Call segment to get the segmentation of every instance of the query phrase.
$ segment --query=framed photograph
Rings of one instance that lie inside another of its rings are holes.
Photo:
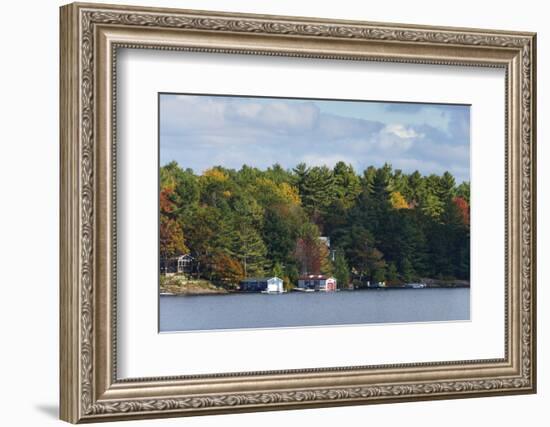
[[[530,393],[536,392],[536,312],[535,33],[436,27],[74,3],[61,8],[61,216],[60,351],[61,419],[74,423],[83,422]]]

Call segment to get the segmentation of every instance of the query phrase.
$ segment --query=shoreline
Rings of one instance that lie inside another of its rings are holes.
[[[216,287],[203,288],[193,287],[160,286],[159,293],[160,296],[197,296],[220,295],[232,295],[255,294],[260,294],[263,292],[255,292],[234,290],[234,291]],[[352,289],[339,289],[335,292],[357,292],[381,290],[407,290],[416,291],[426,289],[447,289],[470,288],[470,283],[465,281],[441,282],[434,281],[430,283],[423,282],[427,286],[420,288],[416,288],[406,284],[401,284],[382,286],[375,286]],[[280,295],[294,293],[325,293],[329,294],[336,291],[322,291],[304,292],[295,290],[291,290],[281,293],[265,294],[268,295]]]
[[[216,286],[210,282],[202,279],[193,280],[189,280],[176,276],[161,279],[159,289],[159,295],[215,295],[226,294],[230,292],[226,289]]]

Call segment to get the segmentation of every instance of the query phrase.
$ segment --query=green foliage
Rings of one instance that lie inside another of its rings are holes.
[[[402,259],[401,267],[402,277],[405,282],[409,283],[415,280],[414,273],[415,275],[412,265],[411,261],[407,258]]]
[[[272,270],[271,273],[272,276],[282,278],[284,277],[284,272],[283,267],[280,262],[276,262],[274,265]]]
[[[255,228],[243,221],[239,221],[239,224],[235,226],[234,240],[232,248],[232,252],[236,258],[240,260],[243,267],[245,277],[254,276],[259,276],[263,275],[267,262],[266,256],[267,250],[264,242],[259,233]]]
[[[374,283],[378,283],[383,282],[386,280],[386,271],[385,267],[375,269],[372,275],[372,280],[373,278]]]
[[[338,162],[333,169],[334,183],[334,194],[345,210],[353,206],[361,190],[361,182],[355,171],[351,165],[347,165],[343,162]]]
[[[396,265],[394,262],[391,262],[388,267],[387,274],[387,279],[390,283],[394,283],[398,281],[398,273]]]
[[[467,181],[457,185],[452,174],[422,176],[418,171],[408,174],[395,170],[388,164],[378,168],[371,166],[358,174],[349,163],[339,162],[332,168],[299,164],[293,170],[286,170],[276,164],[264,170],[244,165],[239,171],[216,166],[198,175],[171,162],[161,168],[159,202],[161,235],[160,257],[170,257],[190,252],[196,261],[193,275],[231,289],[244,277],[271,274],[283,278],[286,289],[290,289],[300,274],[335,274],[340,287],[350,282],[363,286],[367,281],[396,283],[414,281],[421,277],[469,278],[470,235],[469,214],[470,185]],[[338,248],[332,262],[329,249],[321,236],[329,238],[332,249]]]
[[[334,275],[337,281],[337,286],[342,289],[346,289],[350,281],[350,274],[348,265],[344,255],[343,251],[337,249],[334,264]]]
[[[331,170],[325,166],[316,166],[306,170],[304,175],[300,183],[300,193],[303,207],[314,220],[324,213],[335,197],[335,179]]]
[[[285,274],[286,272],[285,278],[289,279],[288,280],[288,284],[285,280],[285,289],[289,289],[290,287],[294,287],[294,286],[298,281],[299,276],[299,272],[297,266],[293,264],[291,265],[287,265],[285,268]]]
[[[468,182],[463,182],[457,187],[456,194],[457,196],[463,198],[469,205],[470,201],[470,183]]]

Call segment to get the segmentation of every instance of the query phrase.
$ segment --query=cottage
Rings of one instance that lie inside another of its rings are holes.
[[[195,258],[189,254],[185,254],[180,256],[160,259],[160,272],[163,274],[188,274],[192,273],[195,263]]]
[[[336,250],[331,249],[330,237],[324,236],[320,236],[319,239],[320,243],[324,244],[329,250],[329,256],[332,262],[333,261],[334,263],[335,260]]]
[[[240,282],[240,290],[244,292],[258,292],[277,293],[281,293],[284,291],[283,284],[283,280],[277,277],[261,277],[259,278],[249,278],[245,279]]]
[[[322,275],[307,275],[299,277],[298,284],[298,288],[302,290],[311,289],[321,291],[335,291],[337,282],[334,277],[329,277]]]
[[[327,248],[330,249],[330,237],[324,236],[320,236],[319,239],[320,242],[326,245]]]

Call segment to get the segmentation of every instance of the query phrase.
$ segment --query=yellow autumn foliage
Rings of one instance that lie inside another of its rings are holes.
[[[301,200],[299,194],[298,189],[288,183],[284,182],[278,184],[268,178],[263,177],[256,179],[255,185],[260,198],[262,194],[263,195],[271,195],[278,199],[287,203],[294,204],[300,204]]]
[[[298,190],[297,188],[285,182],[284,182],[278,185],[278,191],[281,197],[290,202],[294,204],[300,204],[301,201]]]
[[[228,176],[222,171],[218,169],[214,168],[212,168],[205,171],[204,170],[203,176],[219,182],[224,182],[228,180]]]
[[[402,194],[398,191],[395,191],[391,193],[390,197],[390,201],[394,209],[407,209],[410,207],[409,206],[406,200]]]

